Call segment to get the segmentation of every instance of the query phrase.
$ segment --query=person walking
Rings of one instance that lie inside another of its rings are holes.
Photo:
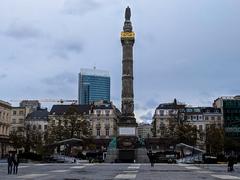
[[[13,174],[17,174],[18,172],[19,159],[18,154],[15,154],[13,160],[13,166],[14,164],[13,170]]]
[[[152,152],[151,149],[148,153],[148,155],[151,165],[151,167],[154,167],[154,157]]]
[[[13,158],[11,152],[10,154],[9,152],[7,161],[8,163],[8,174],[12,174],[12,168],[13,162]]]
[[[234,167],[233,169],[234,163],[234,159],[232,155],[231,154],[228,158],[228,171],[230,172],[234,171]]]

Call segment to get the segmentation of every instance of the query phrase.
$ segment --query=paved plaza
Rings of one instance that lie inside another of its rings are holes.
[[[19,165],[19,175],[7,175],[7,164],[2,163],[0,166],[0,179],[3,180],[36,180],[97,180],[128,179],[151,180],[187,180],[208,179],[212,180],[231,179],[240,179],[240,166],[236,165],[234,172],[227,172],[226,164],[209,165],[203,164],[199,165],[181,164],[155,164],[154,168],[147,164],[105,164],[107,163],[99,164],[29,164],[31,163]]]

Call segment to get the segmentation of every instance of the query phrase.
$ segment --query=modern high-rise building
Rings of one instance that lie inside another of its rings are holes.
[[[224,123],[225,135],[234,139],[240,140],[240,97],[239,95],[237,96],[226,96],[217,98],[214,102],[214,107],[221,108],[223,115]]]
[[[79,83],[78,96],[78,100],[79,104],[90,104],[97,101],[104,100],[110,101],[110,76],[108,71],[98,70],[95,68],[93,69],[81,69],[80,73],[79,74]]]

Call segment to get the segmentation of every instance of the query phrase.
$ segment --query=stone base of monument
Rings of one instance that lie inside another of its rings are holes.
[[[135,150],[135,153],[136,163],[150,163],[149,158],[147,154],[147,149],[145,148],[139,148]]]
[[[112,163],[117,162],[118,156],[118,151],[119,153],[118,149],[109,149],[107,152],[106,157],[104,162],[108,163]]]
[[[108,163],[134,163],[134,161],[137,163],[148,163],[150,162],[148,157],[147,154],[147,149],[145,148],[139,148],[135,149],[109,149],[107,152],[105,162]]]

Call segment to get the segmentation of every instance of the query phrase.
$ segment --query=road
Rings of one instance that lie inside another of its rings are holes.
[[[240,166],[236,164],[234,172],[227,172],[226,169],[227,169],[225,164],[212,165],[200,164],[202,165],[179,164],[157,164],[153,167],[150,166],[150,164],[105,164],[107,163],[99,164],[29,164],[20,164],[19,169],[19,175],[7,175],[7,164],[0,163],[0,180],[29,180],[27,179],[35,180],[115,180],[122,179],[157,180],[188,180],[207,179],[211,180],[232,179],[240,179]]]

